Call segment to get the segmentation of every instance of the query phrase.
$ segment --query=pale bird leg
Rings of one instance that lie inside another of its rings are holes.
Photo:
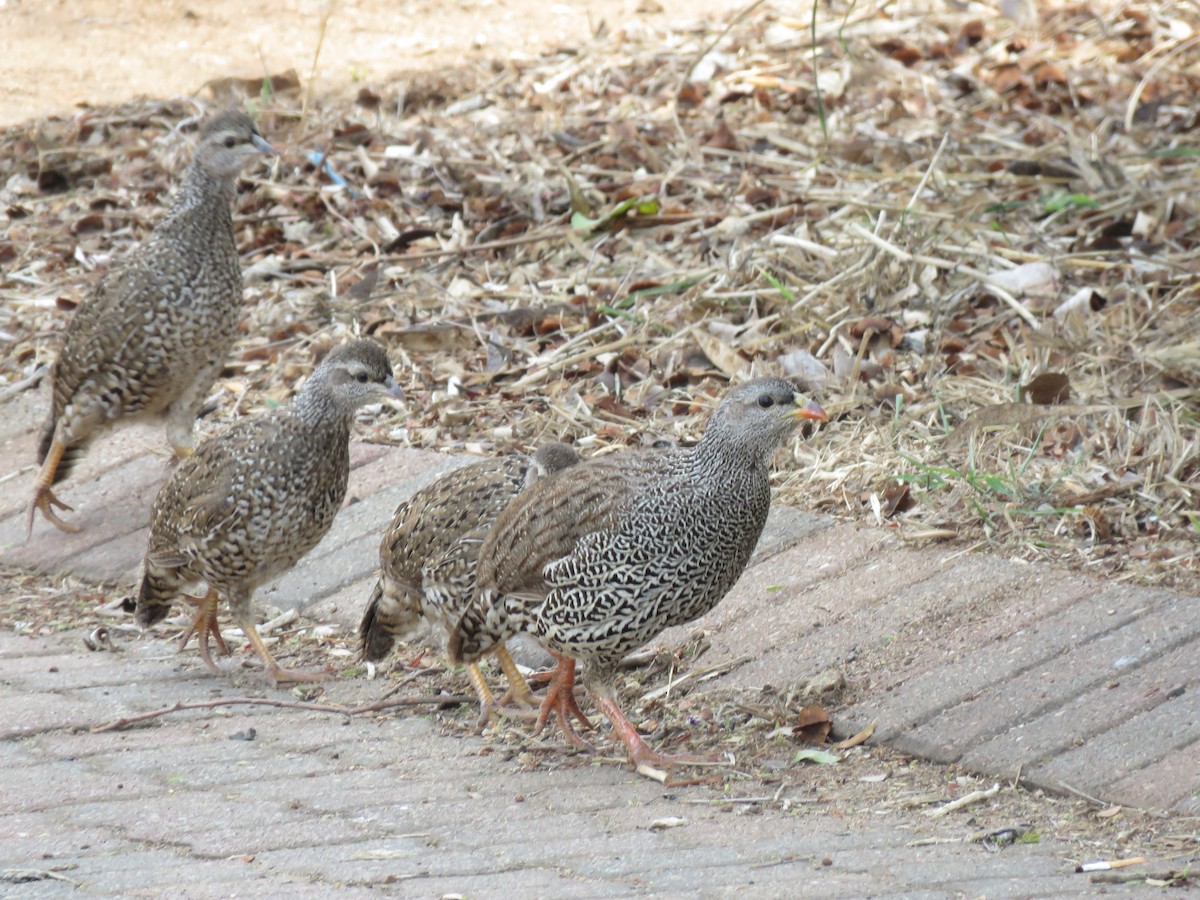
[[[64,521],[54,511],[55,507],[68,511],[73,511],[72,507],[58,499],[51,489],[57,469],[67,447],[56,439],[52,444],[35,483],[35,492],[28,510],[27,532],[26,539],[31,537],[35,513],[38,509],[51,524],[64,532],[77,533],[81,530],[79,526]]]
[[[476,732],[481,731],[497,711],[497,705],[493,693],[484,678],[477,662],[466,663],[468,677],[480,703],[480,713],[476,723]]]
[[[180,640],[179,651],[183,651],[194,632],[197,636],[201,658],[213,674],[218,674],[219,670],[211,658],[208,641],[210,635],[214,638],[221,652],[225,655],[231,655],[219,629],[217,617],[218,593],[214,590],[210,590],[203,599],[184,595],[182,598],[187,602],[199,606],[192,621]]]
[[[537,708],[537,704],[527,682],[504,645],[500,644],[495,651],[495,655],[509,683],[509,689],[501,700],[501,705],[512,702],[529,709]]]
[[[258,633],[253,622],[248,615],[239,617],[239,625],[264,663],[269,680],[276,686],[280,683],[313,683],[327,680],[334,674],[329,670],[312,670],[290,669],[282,667],[276,662]]]

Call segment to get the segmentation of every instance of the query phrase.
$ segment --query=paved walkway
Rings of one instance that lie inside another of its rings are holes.
[[[1081,889],[1050,842],[991,855],[967,847],[906,848],[911,835],[885,825],[851,829],[775,813],[732,820],[705,806],[681,806],[660,788],[607,765],[533,772],[437,731],[420,715],[344,720],[291,710],[211,711],[170,716],[154,726],[115,734],[76,733],[96,721],[231,691],[153,642],[116,654],[80,652],[77,635],[36,639],[0,636],[0,851],[4,863],[30,868],[73,865],[65,875],[100,892],[185,885],[190,896],[224,895],[251,878],[256,891],[311,891],[399,882],[421,897],[450,892],[591,896],[629,892],[718,894],[751,884],[750,893],[777,894],[805,886],[826,896],[1056,896]],[[936,548],[907,549],[887,531],[852,527],[782,507],[775,511],[754,563],[730,597],[705,620],[662,636],[667,644],[706,630],[711,645],[703,663],[738,662],[701,690],[785,688],[831,666],[845,673],[853,703],[834,712],[841,733],[878,721],[877,739],[914,754],[1037,786],[1181,814],[1200,814],[1200,600],[1168,592],[1107,584],[1053,569]],[[40,521],[26,544],[22,511],[32,483],[32,430],[40,399],[26,395],[0,408],[0,563],[133,583],[144,544],[148,508],[167,468],[159,430],[130,429],[99,444],[62,490],[84,532],[65,536]],[[445,455],[356,444],[349,503],[325,542],[259,599],[355,624],[370,586],[379,532],[398,500],[457,461]],[[379,685],[359,680],[330,685],[330,702],[377,699]],[[68,882],[37,881],[21,892],[70,891]],[[682,814],[688,827],[652,831],[654,820]],[[259,735],[253,743],[228,739],[253,724]]]
[[[174,713],[129,730],[92,734],[90,726],[177,703],[241,696],[291,697],[286,693],[213,678],[165,641],[122,642],[122,652],[85,652],[76,632],[48,637],[0,636],[0,897],[133,896],[364,896],[382,890],[402,896],[543,897],[667,896],[984,898],[1073,896],[1102,889],[1074,873],[1071,847],[1050,839],[991,852],[976,842],[907,846],[929,837],[959,838],[978,829],[987,812],[974,809],[911,830],[879,816],[880,809],[810,808],[812,769],[794,772],[781,799],[798,798],[788,811],[740,806],[709,787],[665,788],[618,766],[554,761],[530,765],[525,754],[470,735],[445,734],[425,713],[408,711],[349,717],[291,709],[232,707]],[[382,683],[357,679],[330,683],[319,702],[348,705],[380,699]],[[1152,888],[1124,887],[1121,894],[1150,895]]]

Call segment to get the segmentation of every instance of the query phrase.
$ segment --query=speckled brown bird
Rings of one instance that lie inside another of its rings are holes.
[[[70,320],[52,375],[52,403],[38,446],[39,473],[27,516],[30,533],[37,510],[62,531],[78,531],[78,527],[61,519],[54,510],[72,508],[56,497],[51,486],[65,478],[96,436],[121,420],[149,416],[165,416],[168,440],[180,458],[193,452],[193,423],[234,342],[242,296],[242,281],[231,212],[237,176],[259,154],[274,152],[246,113],[231,109],[213,117],[202,129],[192,162],[166,216],[139,246],[106,276]]]
[[[497,515],[525,488],[548,475],[575,464],[579,458],[571,445],[555,442],[541,446],[532,457],[516,456],[484,460],[452,470],[398,506],[380,546],[380,577],[372,593],[359,630],[363,656],[370,661],[384,658],[396,640],[408,639],[427,621],[449,633],[474,595],[476,566],[480,547]],[[498,644],[494,652],[510,683],[514,701],[534,706],[529,688],[503,644]],[[468,665],[468,673],[481,704],[481,723],[495,710],[495,700],[475,661]]]
[[[200,606],[180,648],[197,632],[203,662],[216,673],[208,648],[210,633],[226,653],[215,616],[219,597],[225,597],[235,619],[264,662],[273,682],[318,680],[323,674],[282,669],[274,660],[256,631],[250,603],[254,589],[289,569],[327,533],[344,498],[348,483],[350,430],[357,408],[399,393],[384,349],[372,339],[359,339],[335,347],[316,368],[290,405],[235,423],[227,431],[202,443],[197,452],[179,465],[155,501],[144,575],[136,604],[136,621],[145,628],[165,617],[172,601],[194,585],[205,584],[203,596],[187,598]]]
[[[476,597],[453,632],[449,646],[450,659],[472,661],[521,629],[530,631],[561,659],[539,717],[539,729],[553,710],[569,741],[586,747],[570,727],[567,713],[577,713],[573,698],[575,660],[584,661],[584,683],[623,741],[635,765],[667,766],[680,761],[654,752],[638,734],[617,704],[614,683],[619,660],[666,628],[691,621],[712,609],[740,577],[763,530],[770,504],[769,469],[771,458],[798,419],[828,420],[815,401],[800,407],[793,385],[781,379],[763,379],[732,389],[714,412],[699,443],[693,447],[619,453],[586,462],[538,483],[517,497],[499,517],[480,551]]]

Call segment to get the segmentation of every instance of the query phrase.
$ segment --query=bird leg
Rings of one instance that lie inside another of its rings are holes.
[[[68,511],[73,511],[72,507],[57,498],[51,488],[58,467],[67,448],[62,442],[54,440],[36,480],[34,495],[28,509],[27,540],[31,534],[36,510],[40,510],[43,516],[57,528],[66,532],[77,533],[81,530],[79,526],[64,521],[54,511],[55,507]]]
[[[192,621],[180,640],[179,651],[183,651],[193,634],[197,635],[201,658],[213,674],[218,674],[219,670],[211,658],[208,641],[210,635],[214,638],[220,651],[225,655],[231,655],[218,626],[217,615],[218,593],[211,589],[204,597],[200,598],[184,595],[182,599],[198,607]]]
[[[597,704],[612,724],[614,731],[626,745],[631,761],[640,772],[643,766],[653,769],[668,769],[674,766],[691,764],[696,765],[712,764],[715,760],[709,758],[689,756],[673,756],[662,754],[652,749],[639,734],[620,708],[610,689],[603,691],[592,690],[593,696]]]
[[[498,702],[484,679],[477,662],[467,664],[467,671],[473,687],[480,701],[480,714],[476,723],[476,730],[481,732],[491,719],[501,716],[533,719],[535,714],[532,710],[538,706],[525,680],[502,644],[496,652],[496,656],[509,680],[510,687]],[[515,698],[518,703],[523,703],[529,708],[517,710],[505,708]],[[522,699],[522,688],[524,696],[528,700]]]
[[[577,749],[583,751],[591,751],[590,745],[578,735],[570,721],[570,715],[575,715],[587,730],[594,727],[578,707],[574,697],[574,688],[576,663],[574,659],[560,654],[555,653],[558,664],[551,679],[547,694],[541,705],[532,735],[536,736],[543,730],[548,721],[551,711],[555,712],[557,720],[566,740]]]
[[[533,697],[529,685],[504,645],[500,643],[495,650],[495,655],[509,683],[509,688],[500,701],[501,705],[512,702],[529,709],[537,708],[537,704]]]
[[[482,674],[478,662],[466,663],[467,673],[472,686],[479,700],[480,706],[480,713],[476,723],[476,732],[482,731],[489,721],[498,711],[496,702],[493,694]]]
[[[286,669],[277,663],[269,651],[258,632],[249,614],[238,615],[239,625],[266,666],[266,673],[273,686],[283,683],[310,683],[328,680],[334,674],[328,669],[318,670]]]

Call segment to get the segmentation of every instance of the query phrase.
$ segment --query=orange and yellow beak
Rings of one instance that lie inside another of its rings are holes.
[[[790,413],[795,419],[803,419],[814,420],[826,423],[829,421],[828,415],[815,400],[810,400],[803,406],[798,406],[802,398],[796,397],[796,402],[798,408]]]

